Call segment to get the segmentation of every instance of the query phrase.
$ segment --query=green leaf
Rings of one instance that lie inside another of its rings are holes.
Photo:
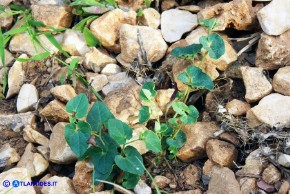
[[[175,127],[179,125],[178,123],[178,119],[176,118],[170,118],[168,121],[171,125]]]
[[[101,130],[102,125],[106,125],[104,126],[108,127],[108,120],[114,118],[114,116],[110,111],[108,107],[103,103],[99,101],[97,101],[92,107],[88,114],[87,118],[87,122],[90,123],[91,127],[92,127],[93,131],[97,131],[100,132]]]
[[[149,8],[151,4],[152,0],[144,0],[146,7],[147,8]]]
[[[73,6],[80,5],[95,6],[104,6],[104,4],[100,3],[95,0],[77,0],[73,2],[69,5]]]
[[[219,26],[220,25],[216,22],[216,18],[210,18],[212,19],[199,20],[199,24],[205,27],[211,32],[214,28]]]
[[[169,146],[172,147],[180,148],[181,147],[185,144],[186,140],[186,134],[181,130],[179,130],[176,135],[172,138],[167,138],[167,140],[166,141]]]
[[[94,34],[86,27],[85,27],[83,31],[83,34],[86,41],[88,45],[88,46],[93,47],[97,46],[98,47],[102,46],[101,45],[100,41],[96,38]]]
[[[122,186],[123,186],[128,189],[132,189],[136,186],[140,179],[140,176],[138,175],[133,174],[126,172],[124,173],[122,178],[123,178]]]
[[[1,5],[0,6],[0,11],[4,11],[3,12],[5,11],[5,7]]]
[[[186,72],[184,72],[179,75],[178,76],[178,80],[179,80],[193,88],[202,89],[206,89],[211,90],[215,87],[214,86],[212,79],[205,73],[199,68],[195,66],[189,66],[188,68],[187,66]]]
[[[183,47],[179,47],[172,50],[171,54],[174,56],[181,58],[192,60],[194,59],[195,55],[201,52],[202,46],[201,44],[194,44],[187,46]]]
[[[115,162],[118,167],[122,170],[128,172],[132,174],[138,175],[142,175],[144,172],[143,158],[142,157],[139,152],[135,148],[131,146],[127,146],[124,150],[125,157],[124,157],[121,155],[117,155],[115,158]]]
[[[73,30],[77,30],[78,31],[83,32],[84,29],[89,23],[98,18],[98,16],[89,16],[83,19],[72,28]]]
[[[17,61],[23,62],[32,61],[36,61],[45,59],[49,57],[51,53],[49,52],[43,52],[45,53],[41,53],[33,56],[29,58],[16,58]]]
[[[197,122],[198,117],[199,113],[197,109],[193,106],[191,104],[188,108],[187,113],[186,115],[182,115],[180,118],[181,121],[185,124],[192,124]]]
[[[147,122],[150,118],[149,107],[147,106],[142,106],[139,112],[139,117],[138,115],[139,119],[139,122],[142,124]]]
[[[127,142],[125,141],[128,140],[132,138],[132,129],[125,123],[119,120],[115,119],[109,119],[108,122],[108,131],[111,137],[120,145],[121,145]]]
[[[61,52],[64,56],[69,57],[69,54],[65,51],[64,51],[62,47],[55,38],[52,34],[48,33],[44,33],[44,34],[51,43]]]
[[[85,116],[87,112],[89,103],[88,100],[88,99],[84,93],[80,93],[80,94],[70,100],[66,105],[66,111],[69,113],[75,113],[75,117],[77,118],[81,118]]]
[[[114,152],[116,155],[118,151],[117,152],[118,145],[109,135],[109,134],[101,132],[101,134],[95,137],[95,141],[98,147],[99,146],[102,150],[108,152],[106,151]]]
[[[12,10],[17,11],[26,11],[27,9],[27,8],[17,5],[13,4],[10,4],[9,6]]]
[[[172,105],[173,109],[177,114],[182,115],[186,115],[186,113],[189,109],[187,105],[185,103],[181,102],[173,102]]]
[[[147,149],[151,150],[156,153],[157,153],[161,152],[162,148],[161,150],[161,142],[157,134],[150,130],[148,130],[146,131],[140,135],[140,139],[144,140],[145,144]]]
[[[23,33],[27,31],[28,26],[26,25],[24,25],[18,28],[14,28],[4,33],[4,36],[13,35]]]
[[[78,62],[78,59],[74,58],[73,58],[70,63],[69,68],[68,66],[67,76],[68,78],[72,75],[73,71],[77,68],[79,60]]]
[[[141,17],[143,14],[143,9],[141,8],[139,8],[137,13],[137,17]]]
[[[156,95],[157,94],[155,90],[155,86],[154,82],[146,82],[143,86],[139,94],[140,99],[144,101],[145,102],[151,102],[151,101]]]
[[[71,123],[66,125],[64,130],[65,132],[65,138],[68,144],[72,150],[77,156],[78,158],[82,156],[86,151],[88,148],[87,140],[89,139],[91,135],[91,131],[92,131],[90,126],[87,122],[83,121],[79,121],[77,124]]]
[[[223,40],[221,36],[216,33],[214,33],[207,36],[201,36],[199,40],[203,47],[209,52],[209,56],[214,59],[219,59],[225,52],[225,45]]]
[[[7,85],[7,72],[5,60],[5,45],[4,38],[2,33],[2,29],[0,27],[0,54],[1,62],[3,66],[4,71],[3,76],[3,87],[2,92],[4,95]]]
[[[173,132],[173,131],[172,127],[166,124],[162,123],[161,122],[161,126],[160,133],[164,136],[170,136]]]
[[[28,22],[30,26],[31,25],[33,27],[46,27],[46,25],[42,22],[33,20],[29,20]]]

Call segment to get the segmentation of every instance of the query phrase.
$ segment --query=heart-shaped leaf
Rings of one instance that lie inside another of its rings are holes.
[[[140,179],[140,176],[138,175],[133,174],[126,172],[125,172],[122,178],[123,178],[123,182],[122,184],[125,188],[129,189],[133,189],[137,184]]]
[[[225,45],[223,40],[221,36],[216,33],[214,33],[207,36],[201,36],[199,40],[203,47],[209,52],[209,56],[214,59],[219,59],[225,52]]]
[[[193,106],[191,105],[189,106],[188,107],[187,114],[181,116],[180,119],[184,124],[192,124],[197,122],[197,119],[199,115],[199,114],[198,110]]]
[[[140,135],[140,139],[144,140],[146,147],[148,150],[152,150],[153,152],[157,153],[161,152],[162,148],[161,150],[161,141],[158,136],[157,134],[150,130],[148,130],[146,131]]]
[[[70,100],[66,105],[66,111],[69,113],[75,113],[75,117],[77,118],[81,118],[85,116],[87,112],[89,103],[88,100],[88,99],[84,93],[80,93],[80,94]]]
[[[115,162],[118,167],[122,170],[128,172],[132,174],[138,175],[142,175],[144,172],[143,158],[142,157],[139,152],[135,148],[131,146],[127,146],[124,150],[125,157],[124,157],[121,155],[117,155],[115,158]]]
[[[206,89],[211,90],[215,87],[214,86],[212,79],[205,73],[199,68],[195,66],[189,66],[188,68],[187,66],[186,72],[184,72],[179,75],[178,76],[178,80],[179,80],[193,88],[202,89]]]
[[[64,130],[65,134],[65,138],[68,144],[72,150],[77,156],[78,158],[82,156],[87,150],[89,145],[86,143],[88,139],[89,139],[91,135],[91,131],[92,131],[90,126],[87,122],[83,121],[79,121],[77,124],[71,123],[66,125]]]
[[[183,146],[186,141],[186,134],[181,130],[179,130],[176,135],[172,138],[167,138],[166,143],[167,141],[167,143],[170,147],[174,147],[179,148]]]
[[[142,124],[147,122],[150,118],[149,107],[147,106],[142,106],[139,112],[139,117],[138,115],[139,119],[139,122]]]
[[[154,82],[146,82],[143,86],[139,94],[140,99],[144,101],[145,102],[151,102],[151,101],[156,95],[157,94],[155,90],[155,86]]]
[[[109,119],[108,124],[108,131],[111,137],[112,138],[120,145],[124,144],[126,141],[127,140],[132,138],[132,130],[127,124],[122,122],[122,121],[115,119]]]
[[[179,47],[172,50],[171,54],[174,56],[185,59],[193,60],[196,54],[200,53],[201,52],[202,46],[201,44],[194,44],[187,46],[183,47]]]
[[[199,21],[198,23],[203,26],[207,28],[210,32],[216,27],[220,26],[219,25],[216,21],[216,18],[210,18],[212,19],[199,20]]]
[[[92,107],[88,114],[87,118],[87,122],[91,125],[93,131],[97,131],[100,132],[101,130],[102,125],[104,125],[108,128],[107,124],[109,119],[113,119],[114,117],[114,116],[110,111],[108,107],[103,103],[99,101],[97,101]]]

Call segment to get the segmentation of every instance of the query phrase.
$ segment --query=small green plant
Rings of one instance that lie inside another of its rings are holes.
[[[132,137],[132,130],[130,126],[115,118],[106,105],[100,101],[96,101],[88,113],[89,102],[85,94],[82,93],[69,101],[66,106],[66,110],[70,115],[70,123],[65,126],[65,138],[72,150],[77,156],[79,160],[90,158],[94,165],[94,182],[97,183],[97,180],[106,180],[113,181],[122,170],[124,173],[122,177],[123,181],[123,186],[130,189],[134,187],[138,182],[145,169],[142,156],[140,154],[134,147],[128,145]],[[147,149],[154,151],[160,151],[160,146],[154,142],[159,138],[151,131],[147,131],[142,134],[142,139],[145,142]]]

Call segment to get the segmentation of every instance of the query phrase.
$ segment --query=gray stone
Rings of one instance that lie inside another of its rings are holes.
[[[39,98],[38,96],[38,92],[35,86],[31,84],[23,84],[21,88],[19,94],[17,98],[17,111],[20,113],[26,112],[35,108],[32,107],[37,103]]]

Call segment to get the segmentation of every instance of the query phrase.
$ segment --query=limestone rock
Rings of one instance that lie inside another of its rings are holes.
[[[142,133],[146,131],[147,130],[149,130],[143,125],[141,125],[137,124],[139,125],[135,125],[131,128],[133,129],[132,137],[129,141],[128,139],[127,142],[131,142],[133,143],[126,144],[126,146],[130,146],[129,145],[137,149],[140,154],[142,155],[148,152],[149,151],[146,147],[146,145],[144,141],[142,140],[138,140],[140,135]],[[138,141],[136,141],[133,140],[137,140]],[[134,142],[133,142],[131,141],[135,141]]]
[[[121,70],[120,66],[116,65],[118,64],[111,63],[109,64],[108,64],[102,69],[101,73],[108,76],[111,75],[113,75],[121,72]]]
[[[290,114],[289,110],[290,106],[290,97],[288,96],[284,96],[280,94],[276,93],[272,93],[261,100],[258,105],[252,108],[251,110],[258,120],[273,127],[290,127]]]
[[[77,193],[74,189],[72,182],[69,178],[65,177],[54,176],[46,180],[57,184],[54,186],[50,186],[42,187],[41,191],[42,193],[43,194],[55,194],[62,193],[77,194]]]
[[[289,168],[290,166],[290,155],[282,154],[280,154],[278,158],[278,163],[283,166]]]
[[[286,67],[280,68],[274,76],[273,81],[273,88],[275,92],[278,92],[284,95],[290,96],[290,66]]]
[[[167,178],[167,177],[159,175],[158,175],[154,177],[154,180],[156,184],[158,187],[158,188],[162,189],[169,185],[170,181],[171,183],[170,179]],[[154,188],[154,186],[152,183],[151,187]]]
[[[12,54],[7,50],[6,49],[4,50],[5,56],[5,65],[7,65],[14,60],[14,58]],[[2,60],[0,60],[0,66],[2,69],[3,63],[2,65]]]
[[[160,25],[160,20],[161,16],[159,12],[152,8],[147,8],[143,10],[143,14],[138,21],[139,21],[140,24],[151,27],[151,28],[158,29],[158,28]]]
[[[5,7],[4,11],[0,11],[0,14],[5,14],[9,15],[5,17],[1,17],[0,20],[0,27],[3,28],[9,28],[11,25],[13,20],[13,16],[8,14],[11,14],[11,9],[9,7]]]
[[[74,30],[69,29],[65,31],[62,41],[62,48],[70,54],[74,56],[82,56],[89,52],[90,51],[89,47],[88,47],[83,34],[81,32]]]
[[[33,128],[37,127],[36,126],[36,120],[35,116],[32,112],[29,112],[25,113],[16,114],[8,115],[0,115],[0,131],[7,129],[11,129],[15,132],[19,132],[21,130],[26,126],[30,126]]]
[[[37,143],[44,146],[48,147],[49,145],[49,139],[37,131],[33,129],[29,126],[28,126],[22,131],[24,131],[23,136],[24,140],[25,140],[31,143]]]
[[[229,168],[225,167],[214,167],[213,170],[212,175],[210,180],[208,189],[207,194],[221,194],[225,193],[230,194],[242,194],[239,184],[235,177],[234,173]]]
[[[55,123],[64,121],[64,122],[69,120],[69,116],[67,112],[66,111],[65,104],[57,100],[53,100],[43,108],[40,112],[40,114],[41,116],[46,118],[46,119]]]
[[[19,94],[17,98],[17,110],[19,113],[26,112],[33,109],[33,107],[38,101],[38,92],[35,86],[31,84],[23,84],[21,88]]]
[[[109,83],[105,86],[103,87],[102,92],[106,95],[111,92],[117,90],[121,89],[123,87],[127,87],[131,85],[131,84],[136,85],[136,82],[132,78],[128,76],[126,72],[119,72],[121,73],[116,73],[118,74],[108,76],[108,79]]]
[[[203,192],[199,189],[196,189],[194,190],[183,191],[175,192],[172,194],[202,194]]]
[[[45,25],[50,26],[57,29],[70,27],[73,18],[72,11],[72,7],[64,5],[51,5],[46,4],[46,5],[37,4],[31,6],[32,10],[32,14],[35,20],[41,22],[43,22]],[[50,31],[50,29],[45,27],[39,27],[37,28],[41,31]]]
[[[102,68],[106,65],[112,63],[116,63],[116,60],[108,54],[106,50],[104,49],[98,49],[94,47],[89,50],[91,51],[85,54],[85,59],[84,64],[85,68],[90,69],[88,70],[92,70],[95,72],[99,72],[101,68]]]
[[[158,106],[164,114],[166,111],[166,106],[168,102],[169,104],[170,100],[170,99],[173,93],[174,93],[174,89],[160,89],[162,90],[157,90],[157,94],[155,98],[156,98],[156,102]]]
[[[130,24],[135,25],[136,23],[136,12],[134,11],[125,12],[120,9],[115,9],[111,11],[110,11],[93,21],[90,26],[90,29],[95,36],[99,39],[102,45],[103,46],[109,50],[117,52],[120,52],[120,45],[118,44],[119,36],[119,30],[122,24]]]
[[[10,4],[13,0],[2,0],[0,1],[0,5],[1,5],[5,7]]]
[[[228,167],[232,167],[236,161],[238,152],[235,147],[235,146],[229,143],[215,139],[210,139],[206,144],[206,152],[209,159],[218,164],[222,166]]]
[[[151,188],[145,183],[146,182],[140,179],[136,186],[134,188],[134,192],[137,194],[151,194],[152,192]]]
[[[203,175],[205,175],[209,177],[211,177],[212,170],[214,166],[218,165],[216,164],[212,161],[209,159],[204,163],[203,170]]]
[[[228,3],[219,3],[213,6],[207,7],[201,10],[198,14],[198,20],[203,20],[205,19],[216,18],[218,23],[221,25],[214,29],[214,30],[218,31],[222,31],[226,29],[227,28],[232,27],[237,30],[249,30],[256,26],[258,22],[257,20],[255,11],[252,6],[252,2],[248,0],[234,0]]]
[[[234,99],[226,104],[226,108],[229,113],[233,115],[238,116],[246,114],[249,109],[251,109],[251,105],[246,102],[240,100]]]
[[[243,79],[246,89],[246,94],[245,99],[246,97],[247,102],[255,102],[259,100],[265,96],[271,93],[272,89],[272,86],[263,73],[263,69],[262,68],[248,67],[242,67],[240,68],[242,73]]]
[[[40,153],[48,162],[49,158],[50,151],[48,146],[39,146],[36,148],[39,153]]]
[[[145,8],[146,7],[144,1],[145,0],[116,0],[117,4],[122,7],[124,8],[131,9],[135,11],[136,11],[141,8]]]
[[[17,167],[22,168],[26,168],[28,172],[29,176],[33,177],[37,176],[41,174],[48,168],[49,164],[43,157],[42,155],[38,153],[34,153],[35,147],[30,143],[26,146],[24,154],[22,155],[20,160],[17,165]]]
[[[202,8],[196,5],[187,5],[185,6],[181,6],[177,7],[177,9],[184,10],[194,13],[198,13],[201,9]]]
[[[23,63],[16,60],[10,69],[10,70],[8,73],[8,91],[6,97],[7,99],[15,95],[20,91],[21,87],[24,82],[25,78],[25,72],[23,67]],[[24,54],[20,55],[20,58],[28,58],[28,56]]]
[[[249,110],[248,111],[246,115],[247,121],[247,122],[249,126],[249,127],[253,128],[259,126],[263,124],[264,123],[260,121],[256,116],[251,109]]]
[[[191,164],[187,166],[183,171],[184,172],[182,172],[185,178],[185,184],[189,186],[193,186],[193,187],[197,185],[198,185],[198,183],[201,178],[201,170],[199,168],[194,165]]]
[[[168,47],[164,40],[163,39],[160,30],[154,29],[150,27],[144,26],[134,26],[126,24],[125,24],[121,26],[120,31],[120,37],[121,53],[120,55],[121,59],[128,63],[132,63],[136,58],[137,60],[138,54],[141,54],[140,47],[138,41],[138,37],[137,35],[139,30],[140,38],[143,43],[143,47],[146,52],[148,58],[151,62],[155,62],[161,59],[165,54]]]
[[[182,130],[185,132],[187,139],[185,144],[179,151],[177,155],[178,158],[184,162],[188,162],[200,159],[205,157],[206,155],[205,146],[206,142],[213,133],[219,129],[219,128],[215,123],[211,122],[197,122],[197,123],[190,125],[185,125]]]
[[[283,194],[288,192],[289,194],[290,187],[290,183],[286,180],[284,180],[278,192],[278,194]]]
[[[263,171],[262,178],[266,183],[271,184],[276,184],[279,180],[280,182],[281,177],[281,173],[279,171],[274,165],[270,164],[269,164],[267,168]]]
[[[51,135],[50,138],[49,146],[50,150],[50,161],[54,162],[52,163],[63,164],[68,164],[74,162],[77,158],[67,143],[65,139],[64,132],[65,125],[69,123],[62,122],[58,122],[54,127]]]
[[[78,161],[75,166],[75,173],[73,179],[73,185],[75,189],[78,194],[84,194],[91,193],[93,192],[92,185],[92,179],[93,165],[85,161]],[[93,190],[97,192],[103,190],[104,185],[101,183],[97,185],[95,185],[95,190]]]
[[[54,97],[60,100],[65,103],[66,103],[74,97],[76,96],[76,94],[75,90],[72,86],[68,85],[59,85],[61,86],[56,86],[49,91],[54,95]]]
[[[3,145],[0,149],[0,168],[3,167],[8,166],[14,163],[19,161],[20,159],[20,157],[16,150],[9,145],[9,143],[7,143]]]
[[[91,73],[87,73],[86,76],[89,83],[91,83],[91,86],[98,92],[102,90],[104,86],[108,83],[108,79],[106,75],[100,74]]]
[[[9,50],[12,52],[25,53],[31,56],[46,52],[42,47],[37,44],[34,45],[28,33],[20,33],[22,34],[18,34],[14,35],[9,44]],[[51,53],[57,53],[58,51],[58,49],[48,40],[44,34],[42,34],[37,37],[42,45],[44,47]],[[22,57],[20,56],[20,58],[24,58]]]
[[[26,168],[13,168],[9,170],[1,173],[0,176],[0,182],[3,183],[4,181],[8,181],[10,182],[10,186],[8,187],[4,187],[2,183],[0,186],[0,191],[4,191],[5,194],[6,192],[6,191],[11,193],[32,194],[36,194],[35,190],[33,186],[25,186],[13,187],[12,183],[15,179],[16,180],[27,182],[31,182],[31,178]]]
[[[289,62],[290,54],[290,42],[288,41],[290,38],[290,30],[286,31],[288,32],[285,32],[279,36],[270,36],[263,33],[260,39],[258,44],[258,48],[256,54],[256,58],[255,65],[264,69],[270,70],[275,69],[277,69],[286,65],[290,65],[290,60]]]
[[[263,31],[269,35],[279,35],[286,31],[290,29],[290,22],[289,24],[290,16],[290,12],[289,14],[290,6],[290,1],[288,0],[273,0],[273,1],[263,8],[257,13],[258,18]],[[278,17],[279,19],[276,18]]]
[[[175,0],[162,0],[161,5],[161,10],[164,11],[169,10],[179,5],[177,3]]]
[[[104,98],[104,102],[108,107],[114,116],[118,119],[126,123],[131,125],[135,124],[139,121],[138,117],[141,104],[137,99],[139,99],[139,96],[140,86],[135,83],[133,84],[134,83],[131,84],[114,91],[110,92],[110,95],[107,95],[105,99]]]
[[[180,40],[181,36],[185,33],[188,32],[197,26],[198,24],[196,15],[191,13],[187,11],[175,9],[173,9],[162,12],[161,17],[161,31],[163,36],[166,41],[171,43]]]
[[[242,177],[244,178],[240,178],[239,182],[241,189],[241,190],[243,194],[249,193],[253,192],[251,193],[257,192],[257,182],[256,178],[254,178]]]

